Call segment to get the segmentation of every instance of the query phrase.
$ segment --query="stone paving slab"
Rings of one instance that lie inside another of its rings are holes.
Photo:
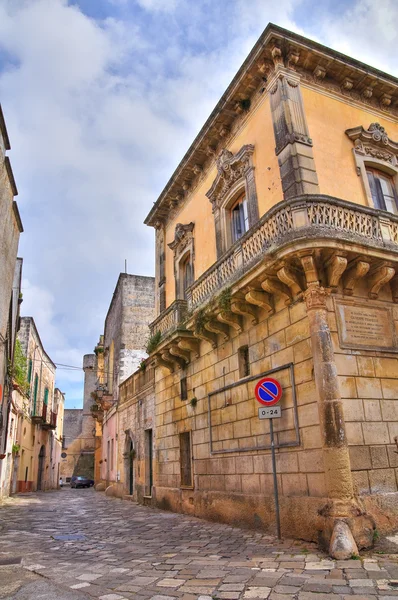
[[[236,528],[223,524],[210,523],[193,517],[166,512],[107,497],[92,490],[64,490],[17,496],[0,506],[0,529],[1,533],[0,564],[22,556],[23,572],[47,581],[48,585],[59,586],[65,597],[106,600],[247,600],[259,598],[273,600],[325,600],[398,599],[398,554],[379,555],[367,553],[362,560],[335,561],[319,551],[314,544],[292,540],[279,540],[268,534]],[[0,591],[6,584],[5,574],[0,567]],[[28,584],[39,589],[35,581]],[[25,596],[7,596],[11,599]]]

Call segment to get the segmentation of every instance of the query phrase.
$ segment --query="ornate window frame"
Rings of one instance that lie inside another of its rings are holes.
[[[168,244],[169,248],[173,250],[174,254],[175,298],[178,299],[184,299],[183,278],[183,267],[188,256],[190,257],[190,264],[192,276],[192,284],[194,280],[194,261],[195,257],[194,250],[194,237],[193,233],[194,227],[194,222],[187,224],[178,223],[175,228],[174,241]]]
[[[366,170],[369,167],[377,169],[391,176],[392,176],[395,189],[398,195],[398,143],[390,139],[384,127],[377,123],[371,123],[367,130],[362,126],[346,130],[346,134],[354,143],[353,153],[358,176],[361,176],[362,182],[369,207],[380,210],[374,203],[371,192]]]
[[[256,187],[255,182],[253,161],[254,145],[248,144],[242,147],[235,155],[230,151],[224,148],[217,159],[217,175],[210,189],[206,194],[212,204],[214,217],[216,239],[217,259],[225,252],[232,243],[229,210],[240,194],[245,193],[247,201],[249,229],[258,221],[259,214]]]

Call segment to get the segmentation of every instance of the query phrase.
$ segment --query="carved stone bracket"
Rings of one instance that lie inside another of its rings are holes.
[[[287,300],[290,301],[292,300],[292,296],[289,287],[278,279],[279,278],[269,276],[261,283],[261,287],[267,292],[272,294],[277,293],[286,296]]]
[[[285,284],[289,287],[291,291],[293,296],[296,297],[302,293],[302,287],[299,274],[294,268],[286,264],[278,270],[277,275],[280,281]]]
[[[231,311],[221,311],[217,316],[218,321],[225,323],[230,326],[234,329],[240,334],[243,330],[242,323],[242,319]]]
[[[362,259],[358,259],[348,266],[348,268],[343,278],[343,293],[347,295],[353,295],[356,282],[367,274],[370,268],[370,263]]]
[[[249,303],[256,305],[270,312],[274,310],[273,306],[272,297],[266,292],[253,288],[245,294],[245,300]]]
[[[319,277],[316,266],[314,256],[312,254],[301,256],[301,262],[304,270],[307,286],[319,284]]]
[[[230,337],[229,332],[229,327],[228,327],[222,323],[214,319],[210,319],[205,323],[204,327],[209,331],[213,333],[222,335],[224,341],[228,341]]]
[[[198,332],[194,331],[194,336],[199,339],[206,341],[210,343],[214,349],[217,347],[217,335],[214,333],[212,333],[203,329],[202,331]]]
[[[177,345],[172,345],[169,349],[170,354],[175,357],[180,358],[187,364],[190,362],[190,353],[185,351],[182,349]]]
[[[190,338],[181,338],[178,342],[178,346],[183,350],[185,350],[193,353],[195,357],[195,358],[199,358],[200,354],[199,351],[200,345],[198,341],[194,339]]]
[[[375,268],[371,273],[369,279],[369,287],[370,285],[369,297],[373,299],[377,299],[381,288],[393,278],[395,274],[395,269],[391,266],[386,264],[382,264]]]
[[[172,361],[166,360],[162,357],[160,355],[156,355],[155,360],[155,366],[158,367],[162,367],[167,369],[170,373],[174,372],[174,365]]]
[[[170,352],[170,349],[166,349],[161,352],[163,360],[168,361],[166,362],[171,362],[175,365],[176,365],[180,368],[185,368],[186,364],[186,363],[185,359],[181,358],[180,357],[175,355]]]
[[[231,309],[233,313],[235,313],[239,315],[250,316],[253,325],[258,324],[258,317],[256,309],[245,301],[232,301],[231,305]]]
[[[327,262],[326,267],[328,282],[329,287],[330,287],[332,292],[336,292],[341,277],[343,273],[347,267],[347,259],[345,255],[338,254],[334,253]]]

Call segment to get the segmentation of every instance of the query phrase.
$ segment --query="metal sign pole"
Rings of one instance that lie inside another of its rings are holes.
[[[278,486],[276,468],[276,463],[275,450],[274,439],[273,420],[271,417],[270,422],[270,430],[271,444],[272,466],[273,472],[274,494],[275,503],[276,521],[277,535],[278,539],[281,539],[280,517],[279,506]]]

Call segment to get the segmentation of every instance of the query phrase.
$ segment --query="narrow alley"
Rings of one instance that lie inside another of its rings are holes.
[[[160,511],[108,497],[91,489],[78,490],[65,488],[60,491],[32,494],[9,499],[0,509],[1,542],[0,557],[0,598],[29,600],[33,598],[74,600],[93,597],[102,600],[144,599],[159,600],[194,600],[268,598],[272,600],[324,600],[330,598],[341,600],[354,596],[358,599],[373,598],[388,600],[398,595],[394,580],[398,580],[398,556],[377,555],[359,560],[332,561],[312,544],[290,540],[279,541],[271,536],[216,523],[212,523],[184,515]]]

